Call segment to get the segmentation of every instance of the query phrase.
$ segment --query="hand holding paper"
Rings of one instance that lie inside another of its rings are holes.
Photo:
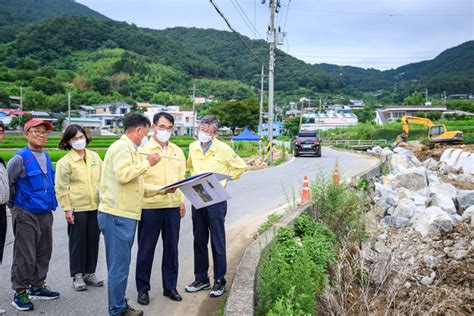
[[[171,189],[179,188],[182,192],[195,208],[199,209],[211,205],[227,200],[231,198],[219,181],[226,179],[230,179],[230,176],[211,172],[207,172],[192,176],[188,178],[161,188],[161,191],[167,191]]]

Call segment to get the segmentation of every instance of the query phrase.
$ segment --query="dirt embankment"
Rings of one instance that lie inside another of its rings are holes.
[[[430,148],[427,146],[418,144],[418,145],[407,146],[408,149],[412,150],[415,155],[420,161],[424,161],[430,158],[432,158],[439,161],[441,156],[446,149],[451,148],[461,149],[461,150],[474,153],[474,145],[472,144],[465,145],[461,144],[457,145],[445,144],[437,144]],[[442,181],[454,185],[456,188],[466,190],[474,190],[474,183],[467,181],[461,181],[458,179],[451,179],[446,176],[441,176]]]
[[[427,159],[432,158],[438,161],[442,155],[443,151],[449,148],[457,148],[474,153],[474,144],[465,145],[461,144],[457,145],[443,144],[437,144],[430,148],[424,145],[417,145],[412,148],[410,148],[420,161],[423,161]]]

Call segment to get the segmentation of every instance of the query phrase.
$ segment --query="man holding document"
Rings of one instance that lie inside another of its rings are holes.
[[[184,198],[182,193],[174,188],[166,193],[144,198],[141,220],[138,225],[138,249],[136,269],[136,283],[138,295],[137,303],[148,306],[149,302],[150,281],[155,249],[161,232],[163,242],[162,271],[163,295],[175,301],[181,301],[182,298],[176,289],[178,274],[178,243],[181,219],[185,214]],[[158,187],[163,187],[185,178],[186,162],[183,151],[176,145],[168,141],[174,130],[174,117],[170,114],[165,112],[155,113],[153,120],[153,135],[143,148],[142,154],[158,154],[161,158],[161,162],[147,170],[144,174],[144,183]]]
[[[132,316],[144,315],[142,311],[136,310],[129,306],[125,297],[131,254],[137,223],[141,218],[143,197],[159,194],[158,189],[144,185],[143,175],[147,170],[161,161],[160,155],[155,153],[145,156],[139,155],[138,148],[146,139],[150,125],[149,120],[142,115],[133,113],[128,115],[123,122],[125,132],[120,139],[114,142],[107,150],[102,169],[100,184],[100,203],[98,207],[98,221],[99,227],[104,236],[108,277],[108,293],[109,315]]]
[[[197,209],[192,206],[192,216],[194,240],[194,268],[195,280],[185,288],[187,292],[195,292],[210,289],[210,283],[208,273],[209,264],[208,253],[208,247],[209,233],[211,238],[211,246],[213,258],[214,284],[210,292],[210,297],[220,297],[224,292],[226,282],[225,278],[226,270],[226,244],[224,223],[227,210],[227,201],[221,202]],[[226,144],[216,139],[219,122],[214,116],[208,115],[202,118],[198,134],[198,141],[192,143],[189,148],[188,167],[193,175],[209,172],[227,175],[237,180],[247,167],[245,162]],[[203,187],[194,187],[194,189],[204,202],[209,199]],[[220,183],[225,186],[227,180],[223,179]]]

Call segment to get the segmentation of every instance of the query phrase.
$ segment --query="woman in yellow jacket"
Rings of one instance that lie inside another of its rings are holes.
[[[63,208],[68,225],[70,273],[73,278],[73,288],[78,291],[86,290],[87,285],[99,287],[103,285],[103,281],[96,278],[95,273],[98,258],[99,242],[100,233],[97,220],[98,194],[102,162],[98,154],[85,148],[91,140],[82,127],[73,123],[67,127],[59,144],[59,148],[70,151],[56,163],[55,190],[59,205]]]

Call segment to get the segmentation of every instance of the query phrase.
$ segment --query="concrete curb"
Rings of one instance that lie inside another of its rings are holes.
[[[275,229],[272,228],[260,236],[246,249],[237,267],[224,310],[224,315],[229,316],[238,316],[243,315],[250,316],[255,314],[256,285],[259,261],[262,250],[273,240]],[[285,217],[273,226],[276,228],[291,225],[300,214],[309,207],[309,204],[305,204],[294,209],[284,216]],[[351,182],[354,183],[361,178],[369,179],[380,174],[380,166],[386,161],[381,161],[367,170],[351,178]]]
[[[360,172],[352,177],[351,178],[351,182],[352,184],[356,184],[358,179],[364,179],[368,180],[372,178],[380,175],[380,170],[382,166],[388,163],[387,156],[373,153],[369,153],[365,151],[359,151],[351,149],[340,148],[336,147],[331,147],[331,149],[355,154],[359,154],[372,157],[379,159],[379,161],[375,166],[368,170]]]

